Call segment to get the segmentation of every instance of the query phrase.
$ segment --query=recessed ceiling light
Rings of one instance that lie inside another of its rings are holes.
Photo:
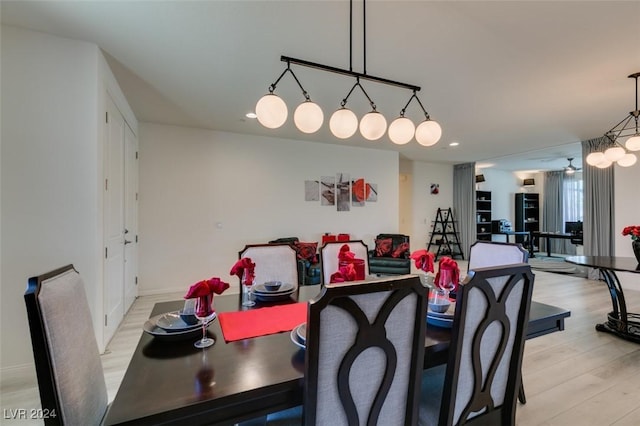
[[[250,112],[246,114],[246,117],[249,118],[253,119],[257,118],[257,117],[256,113],[252,112]]]
[[[458,146],[459,144],[459,142],[452,142],[448,145],[451,146]]]

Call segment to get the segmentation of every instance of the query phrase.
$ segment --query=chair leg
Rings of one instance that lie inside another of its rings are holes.
[[[522,404],[526,404],[526,397],[523,383],[521,378],[521,380],[518,394],[518,398],[521,403]]]

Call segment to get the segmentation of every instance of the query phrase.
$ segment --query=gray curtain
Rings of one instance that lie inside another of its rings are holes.
[[[543,221],[543,230],[547,232],[564,232],[564,213],[563,209],[564,205],[564,181],[565,175],[564,171],[553,171],[544,173],[544,190],[543,211],[542,215]],[[545,244],[549,244],[552,253],[575,254],[575,249],[569,240],[557,239],[545,239]]]
[[[602,151],[612,144],[604,137],[582,141],[584,192],[584,220],[583,224],[584,244],[584,254],[594,256],[615,256],[614,238],[615,233],[613,220],[614,210],[614,166],[603,169],[588,165],[585,157],[590,153],[596,151]],[[597,274],[590,274],[590,278],[597,278]]]
[[[453,207],[454,217],[457,221],[462,251],[465,259],[468,259],[470,245],[476,240],[475,211],[475,163],[466,163],[462,164],[454,165],[453,174]]]

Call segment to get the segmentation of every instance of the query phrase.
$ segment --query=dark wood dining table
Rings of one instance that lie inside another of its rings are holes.
[[[193,344],[197,338],[173,342],[161,341],[146,333],[142,334],[120,386],[105,419],[104,425],[143,425],[174,424],[178,425],[231,424],[302,404],[305,358],[305,351],[294,345],[290,338],[290,333],[282,333],[225,343],[219,321],[215,320],[208,328],[208,333],[217,340],[212,347],[202,350],[196,349]],[[527,339],[564,329],[564,319],[570,316],[570,311],[532,301]],[[428,368],[447,362],[451,330],[427,324],[424,366]],[[216,296],[214,303],[217,312],[239,311],[239,295]],[[320,292],[320,285],[301,286],[290,302],[310,300]],[[179,310],[185,302],[179,301],[156,303],[150,316]]]
[[[640,314],[628,312],[622,286],[615,272],[640,273],[640,265],[636,259],[631,257],[591,256],[570,256],[565,258],[565,261],[574,264],[595,268],[599,270],[608,288],[612,304],[612,311],[608,313],[606,322],[595,325],[596,330],[611,333],[628,340],[640,343]]]

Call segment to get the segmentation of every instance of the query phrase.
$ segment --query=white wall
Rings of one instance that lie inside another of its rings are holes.
[[[102,331],[103,300],[102,280],[102,125],[104,118],[104,94],[108,89],[135,132],[137,123],[102,54],[96,45],[14,28],[2,25],[1,50],[2,133],[1,162],[1,222],[2,234],[0,295],[1,299],[1,372],[13,368],[32,368],[33,359],[23,296],[28,278],[70,263],[80,272],[84,280],[99,347],[103,350]]]
[[[401,213],[406,223],[402,225],[410,237],[411,251],[427,248],[433,223],[438,208],[445,208],[453,207],[453,165],[439,164],[416,161],[401,161],[401,174],[407,177],[407,185],[411,184],[411,202],[403,204],[408,211]],[[432,183],[439,184],[439,194],[435,195],[430,193],[430,187]]]
[[[236,279],[229,276],[229,270],[245,244],[266,242],[279,237],[297,236],[302,241],[320,241],[323,232],[350,233],[353,239],[362,239],[372,247],[375,236],[381,232],[398,232],[399,174],[397,152],[262,137],[146,123],[140,123],[140,245],[139,294],[173,291],[184,291],[195,281],[213,276],[236,283]],[[339,172],[350,173],[352,178],[362,177],[378,185],[378,201],[338,213],[335,206],[321,206],[319,202],[304,201],[304,181],[334,175]]]
[[[72,262],[88,282],[98,279],[97,257],[99,250],[98,234],[97,149],[98,50],[96,46],[3,26],[1,55],[2,65],[2,157],[2,205],[1,314],[2,368],[32,363],[30,340],[23,296],[28,278]],[[96,287],[88,285],[86,290],[91,305],[95,305],[97,298]]]

